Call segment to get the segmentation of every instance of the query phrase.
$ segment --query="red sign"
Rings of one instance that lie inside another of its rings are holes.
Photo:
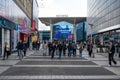
[[[36,23],[34,19],[32,22],[32,31],[36,30],[35,29]]]

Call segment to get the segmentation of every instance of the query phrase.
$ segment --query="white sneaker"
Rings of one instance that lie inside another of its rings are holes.
[[[111,67],[113,65],[108,65],[108,67]]]

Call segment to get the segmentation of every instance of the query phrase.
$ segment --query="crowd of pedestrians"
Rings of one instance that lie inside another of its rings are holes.
[[[43,47],[42,48],[44,57],[47,53],[50,57],[51,55],[51,59],[55,58],[54,57],[54,55],[58,55],[58,57],[60,60],[62,56],[67,56],[71,57],[71,56],[75,57],[77,53],[75,52],[78,50],[79,50],[79,54],[82,59],[82,50],[83,52],[84,48],[87,48],[85,46],[87,45],[81,42],[80,44],[76,44],[73,40],[73,42],[68,42],[70,43],[60,41],[58,42],[47,42],[49,43],[44,42],[42,45]],[[45,43],[46,44],[48,45],[46,47]],[[45,45],[45,48],[44,46]]]
[[[83,56],[83,50],[86,49],[87,49],[89,57],[95,58],[93,57],[95,57],[95,53],[97,53],[97,45],[92,43],[92,42],[87,43],[85,42],[80,42],[77,44],[73,41],[74,42],[70,42],[68,43],[63,41],[62,43],[62,41],[56,42],[48,42],[44,41],[44,42],[37,41],[33,41],[31,45],[32,46],[32,50],[36,50],[36,51],[41,49],[43,53],[42,52],[43,56],[49,55],[47,56],[51,56],[51,59],[53,59],[56,54],[58,57],[58,59],[61,59],[62,56],[66,56],[71,57],[71,56],[75,57],[77,53],[76,54],[77,49],[79,53],[79,57],[82,58]],[[25,56],[26,56],[27,49],[29,48],[28,43],[26,40],[22,42],[22,40],[21,40],[17,43],[16,47],[19,58],[20,59],[21,59]],[[113,64],[117,64],[117,63],[114,58],[115,50],[115,43],[114,45],[113,41],[110,40],[109,42],[108,51],[108,57],[110,67],[112,64],[111,62],[115,63]],[[8,44],[6,41],[5,44],[4,51],[3,60],[8,59],[8,58],[11,53],[10,54],[10,49]],[[117,45],[119,55],[118,55],[120,59],[120,44]]]

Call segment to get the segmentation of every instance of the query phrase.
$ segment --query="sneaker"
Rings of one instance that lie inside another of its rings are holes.
[[[108,65],[108,67],[111,67],[113,65]]]

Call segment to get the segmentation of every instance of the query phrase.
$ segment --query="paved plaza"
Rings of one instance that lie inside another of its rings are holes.
[[[106,56],[103,55],[107,53],[97,53],[95,54],[95,58],[89,58],[88,55],[87,51],[84,50],[83,53],[83,57],[81,58],[80,59],[78,55],[75,57],[62,56],[62,58],[60,59],[58,59],[58,56],[55,56],[54,60],[53,58],[52,60],[50,56],[43,56],[42,54],[42,50],[38,51],[29,51],[28,50],[26,58],[25,56],[24,59],[20,60],[19,59],[17,56],[17,54],[15,53],[10,56],[8,60],[2,60],[2,58],[0,58],[0,80],[120,80],[120,60],[116,55],[115,58],[116,59],[118,64],[111,67],[108,66],[108,60]]]

